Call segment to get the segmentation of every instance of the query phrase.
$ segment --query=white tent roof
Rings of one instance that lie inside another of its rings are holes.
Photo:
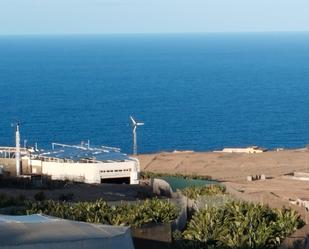
[[[134,249],[131,235],[129,227],[120,227],[89,223],[66,220],[43,215],[35,214],[37,215],[21,216],[12,216],[0,215],[0,249],[11,249],[15,248],[32,249],[55,248],[60,249],[64,248],[69,249],[95,249],[99,248],[110,249],[114,248],[121,249]]]

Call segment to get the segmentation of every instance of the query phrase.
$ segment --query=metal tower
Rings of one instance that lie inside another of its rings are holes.
[[[16,150],[15,154],[16,164],[16,176],[18,177],[20,176],[21,168],[21,161],[20,144],[20,136],[19,127],[19,123],[17,123],[16,126]]]

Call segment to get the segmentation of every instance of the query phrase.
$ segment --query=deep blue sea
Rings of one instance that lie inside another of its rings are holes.
[[[138,148],[141,153],[178,150],[191,150],[202,151],[218,149],[229,146],[259,145],[267,148],[286,147],[290,148],[301,147],[309,143],[309,33],[251,33],[246,34],[193,34],[165,35],[113,35],[91,36],[0,36],[0,145],[14,145],[14,130],[10,123],[21,122],[22,140],[27,139],[27,145],[33,145],[36,141],[40,147],[49,148],[51,142],[75,144],[88,139],[94,144],[120,147],[124,152],[131,153],[132,136],[129,116],[133,115],[137,120],[145,122],[145,126],[138,128]]]

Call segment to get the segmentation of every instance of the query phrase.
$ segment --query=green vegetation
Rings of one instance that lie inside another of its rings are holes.
[[[216,184],[211,184],[213,185],[197,186],[190,186],[186,188],[181,191],[184,195],[190,199],[196,200],[198,197],[203,196],[211,196],[220,194],[224,194],[226,189],[224,185]]]
[[[280,210],[267,207],[259,204],[255,204],[244,202],[234,202],[226,203],[223,208],[208,207],[196,213],[189,222],[186,229],[182,234],[182,248],[250,248],[254,249],[267,248],[277,248],[284,238],[302,226],[303,222],[298,214],[293,210],[284,208]],[[178,238],[179,241],[179,233]]]
[[[176,174],[162,173],[158,173],[145,171],[141,171],[143,172],[140,172],[140,178],[143,179],[150,179],[164,177],[177,177],[187,179],[204,180],[210,180],[212,179],[211,176],[207,176],[193,175]]]
[[[176,206],[168,201],[164,201],[154,198],[155,199],[147,200],[133,204],[122,204],[118,206],[108,206],[108,204],[102,200],[98,200],[94,202],[77,202],[77,203],[53,201],[52,200],[40,202],[28,202],[26,208],[26,213],[29,214],[41,213],[61,218],[94,223],[100,223],[114,225],[129,225],[137,227],[147,223],[164,223],[169,222],[177,218],[179,212]]]
[[[35,177],[34,181],[29,178],[18,178],[4,175],[0,175],[0,188],[4,188],[23,189],[51,189],[49,190],[56,189],[61,189],[70,181],[53,180],[49,179],[51,178],[47,176]]]
[[[15,198],[13,197],[8,196],[4,194],[0,194],[0,208],[2,208],[12,206],[19,206],[24,205],[26,200],[25,196],[21,195]]]
[[[202,209],[196,208],[191,219],[187,223],[185,231],[175,231],[173,248],[189,249],[208,248],[217,249],[221,248],[226,249],[259,249],[266,248],[270,249],[277,248],[285,238],[296,230],[304,225],[296,211],[287,208],[277,209],[273,209],[263,205],[231,200],[233,198],[226,194],[224,185],[218,184],[198,186],[191,186],[182,190],[183,194],[189,198],[202,200]],[[40,213],[66,219],[95,223],[99,223],[112,225],[140,227],[145,224],[152,223],[166,223],[175,220],[178,216],[179,210],[175,205],[168,201],[155,198],[137,202],[133,204],[123,203],[113,206],[108,205],[106,202],[100,199],[94,202],[71,202],[73,194],[64,194],[59,197],[60,201],[46,200],[44,192],[38,192],[35,196],[36,201],[28,201],[23,195],[15,198],[4,195],[0,195],[0,208],[6,207],[17,206],[17,208],[12,210],[17,214],[33,214]]]
[[[58,199],[60,200],[58,201],[72,201],[74,197],[74,194],[72,193],[68,193],[66,194],[60,194]]]
[[[39,192],[34,195],[34,199],[37,201],[42,201],[46,200],[46,197],[44,192],[42,191]]]

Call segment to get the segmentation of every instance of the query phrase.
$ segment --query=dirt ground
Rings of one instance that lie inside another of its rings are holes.
[[[34,199],[35,194],[39,192],[43,191],[47,199],[58,200],[61,195],[68,195],[73,194],[73,201],[94,201],[101,198],[102,199],[109,202],[128,201],[134,201],[138,199],[143,199],[152,192],[150,186],[138,185],[112,184],[101,184],[97,185],[79,184],[70,184],[64,187],[52,190],[42,189],[28,189],[6,188],[0,188],[0,194],[5,194],[9,196],[15,196],[22,195],[30,199]]]
[[[160,172],[175,173],[173,172],[188,174],[209,175],[216,179],[224,181],[241,181],[245,180],[247,175],[265,174],[268,176],[277,177],[295,171],[305,171],[309,172],[309,151],[305,150],[284,150],[286,151],[271,152],[273,151],[255,154],[235,153],[205,152],[206,153],[184,152],[170,153],[148,154],[138,156],[141,164],[141,169],[145,171]]]
[[[192,174],[210,176],[214,179],[224,182],[229,190],[242,199],[265,203],[273,207],[290,206],[300,211],[305,219],[307,219],[304,209],[290,204],[289,200],[304,199],[309,198],[309,181],[303,181],[290,179],[287,174],[295,172],[305,172],[309,173],[309,150],[296,150],[272,151],[257,154],[235,153],[209,152],[202,153],[188,152],[165,153],[141,155],[138,156],[141,164],[141,170],[145,171],[165,173],[173,173]],[[247,176],[252,175],[260,175],[265,174],[268,179],[264,181],[257,181],[247,182]]]
[[[303,207],[298,207],[292,204],[288,201],[299,199],[309,199],[309,181],[294,180],[285,175],[295,172],[305,172],[309,173],[309,150],[286,150],[277,152],[273,151],[257,154],[208,152],[200,153],[194,152],[180,152],[168,153],[146,154],[138,156],[141,166],[141,170],[145,171],[165,173],[173,173],[192,174],[210,176],[214,179],[224,182],[227,187],[228,191],[238,198],[256,202],[260,202],[265,203],[272,207],[290,206],[299,211],[305,220],[307,220],[307,213]],[[77,201],[80,200],[92,201],[101,198],[107,201],[131,200],[142,199],[151,193],[150,186],[132,185],[116,185],[104,184],[98,185],[76,184],[71,184],[62,189],[48,190],[43,190],[48,199],[58,199],[61,194],[69,194],[73,193],[73,200]],[[31,198],[40,190],[29,190],[4,188],[0,188],[0,193],[16,196],[21,194]],[[247,182],[247,175],[260,175],[265,174],[268,180]]]

